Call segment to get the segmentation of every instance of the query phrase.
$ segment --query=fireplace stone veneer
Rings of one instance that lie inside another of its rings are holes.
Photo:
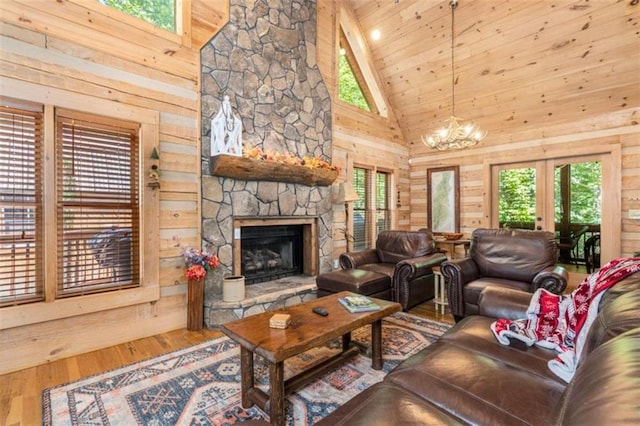
[[[317,4],[315,0],[290,0],[285,2],[229,0],[229,21],[201,50],[201,106],[202,244],[212,248],[222,262],[218,272],[208,275],[205,282],[205,324],[210,328],[252,311],[299,302],[306,297],[314,297],[315,285],[301,282],[314,279],[315,275],[332,270],[332,221],[331,186],[287,181],[265,181],[249,173],[246,177],[212,176],[210,144],[211,119],[219,111],[224,96],[229,96],[231,105],[243,124],[243,147],[259,147],[264,151],[272,151],[302,158],[306,156],[318,157],[331,163],[332,146],[331,123],[331,99],[316,62],[316,28]],[[264,291],[258,299],[248,296],[246,301],[227,306],[221,300],[221,280],[218,274],[238,274],[240,270],[234,257],[236,220],[264,218],[313,218],[315,232],[312,237],[313,257],[300,279],[289,278],[290,284],[270,289],[262,284],[250,285],[247,289]]]

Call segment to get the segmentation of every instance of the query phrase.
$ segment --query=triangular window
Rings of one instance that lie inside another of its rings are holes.
[[[372,60],[366,40],[363,36],[354,14],[346,2],[341,2],[339,22],[339,41],[340,51],[338,61],[338,98],[342,101],[387,118],[387,103],[381,89],[381,83]]]
[[[356,59],[342,30],[341,29],[339,64],[339,72],[338,91],[339,99],[343,101],[367,111],[378,113],[361,71],[359,67]]]

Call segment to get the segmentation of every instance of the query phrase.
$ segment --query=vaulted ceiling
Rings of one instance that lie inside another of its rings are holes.
[[[475,121],[491,133],[485,143],[503,143],[515,139],[553,136],[565,133],[632,124],[640,120],[635,110],[640,103],[640,26],[638,22],[640,7],[637,0],[460,0],[455,15],[455,111],[457,116]],[[349,0],[367,42],[386,93],[408,144],[417,150],[424,149],[419,137],[436,129],[452,114],[451,65],[451,12],[448,0]],[[376,42],[368,36],[377,28],[383,36]]]

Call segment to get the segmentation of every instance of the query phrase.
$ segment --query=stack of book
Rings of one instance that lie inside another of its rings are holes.
[[[379,310],[381,306],[374,302],[369,298],[365,296],[349,296],[345,297],[342,297],[338,299],[341,305],[342,305],[351,313],[372,311]]]

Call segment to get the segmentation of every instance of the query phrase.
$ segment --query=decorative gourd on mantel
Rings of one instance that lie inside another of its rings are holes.
[[[255,159],[230,155],[221,154],[211,157],[210,166],[210,173],[213,175],[233,178],[241,180],[286,182],[306,185],[311,186],[329,186],[335,181],[340,171],[322,168],[313,168],[309,167]]]

